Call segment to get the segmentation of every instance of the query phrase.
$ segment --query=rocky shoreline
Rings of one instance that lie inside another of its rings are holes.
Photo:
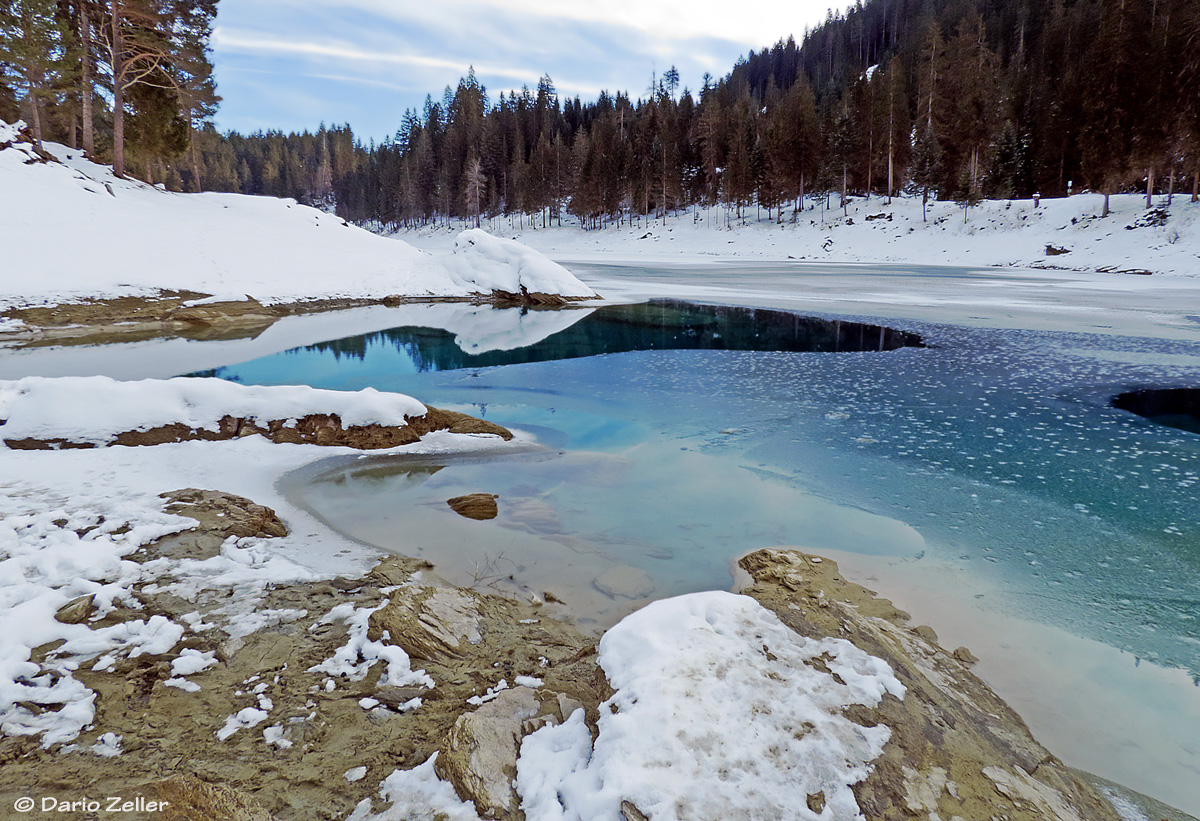
[[[171,801],[160,819],[296,819],[345,817],[395,769],[412,769],[437,752],[437,772],[486,818],[522,819],[511,783],[521,738],[548,723],[560,723],[581,706],[594,735],[599,706],[613,693],[597,661],[596,640],[535,604],[445,585],[425,562],[389,556],[363,577],[267,587],[255,605],[264,625],[244,635],[226,613],[238,590],[206,589],[190,600],[162,592],[169,578],[136,586],[134,599],[93,624],[97,628],[155,615],[208,627],[187,635],[180,646],[216,662],[187,678],[200,689],[192,693],[173,684],[171,659],[181,652],[125,658],[102,672],[79,669],[75,675],[97,694],[95,723],[73,743],[44,749],[35,737],[0,739],[0,759],[5,775],[0,804],[25,796],[53,795],[89,783],[93,792]],[[1022,720],[970,672],[970,651],[941,649],[929,627],[910,627],[906,615],[872,592],[842,579],[834,562],[790,550],[760,550],[739,560],[746,579],[740,592],[754,598],[802,637],[841,637],[888,663],[908,691],[903,701],[887,695],[877,708],[852,707],[846,715],[861,726],[887,725],[892,735],[868,777],[853,789],[867,819],[962,818],[1117,821],[1109,803],[1032,739]],[[229,537],[278,538],[287,528],[270,509],[218,491],[189,489],[164,495],[166,510],[197,520],[197,529],[157,539],[131,557],[140,562],[215,556]],[[319,669],[355,638],[355,624],[329,614],[370,611],[362,641],[400,648],[436,682],[436,687],[380,685],[384,665],[375,665],[359,679]],[[270,720],[220,737],[231,717],[269,705]],[[86,599],[64,606],[57,618],[84,621],[90,618]],[[120,737],[120,755],[93,755],[106,738]],[[646,817],[632,804],[624,809],[625,820]],[[34,660],[46,660],[57,648],[43,645]],[[266,724],[279,728],[263,739]]]

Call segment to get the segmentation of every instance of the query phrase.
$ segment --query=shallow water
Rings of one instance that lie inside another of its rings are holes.
[[[1111,397],[1136,386],[1187,387],[1200,383],[1200,345],[1165,339],[958,327],[902,320],[895,327],[925,336],[933,347],[844,353],[747,350],[661,349],[433,370],[413,366],[412,340],[386,334],[301,349],[218,370],[215,375],[257,383],[305,382],[320,387],[393,389],[534,433],[548,450],[503,461],[456,463],[407,471],[396,466],[340,468],[297,491],[306,504],[347,534],[390,549],[426,556],[455,579],[555,594],[604,623],[642,598],[729,585],[728,561],[744,551],[779,543],[953,566],[959,580],[979,588],[965,604],[994,619],[1044,625],[1129,656],[1130,671],[1104,656],[1084,678],[1100,693],[1106,678],[1122,677],[1124,698],[1138,700],[1137,682],[1171,670],[1200,682],[1200,435],[1160,425],[1109,405]],[[1114,732],[1125,744],[1089,766],[1144,790],[1194,812],[1200,809],[1200,691],[1184,679],[1130,707],[1138,724]],[[498,493],[501,516],[490,523],[463,520],[445,506],[446,498],[471,492]],[[1083,683],[1066,675],[1040,682],[1036,697],[1067,705]],[[594,581],[615,566],[646,574],[623,573],[624,587]],[[1063,732],[1068,742],[1086,748],[1083,732]],[[1086,727],[1089,716],[1050,718]]]

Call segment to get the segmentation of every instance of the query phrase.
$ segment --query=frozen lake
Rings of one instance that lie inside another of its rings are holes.
[[[1036,736],[1064,760],[1198,814],[1200,805],[1200,435],[1110,407],[1111,396],[1138,389],[1200,387],[1200,285],[1186,280],[1061,272],[779,264],[688,267],[574,266],[599,292],[632,302],[665,297],[779,310],[844,323],[872,323],[923,337],[929,346],[877,351],[878,330],[856,332],[865,345],[799,349],[772,342],[758,346],[630,344],[599,350],[587,346],[623,324],[629,341],[628,307],[545,314],[429,305],[285,320],[255,340],[206,343],[173,340],[94,349],[20,352],[0,359],[0,374],[98,372],[127,377],[209,370],[250,383],[304,383],[328,388],[396,390],[530,432],[543,447],[508,459],[414,464],[372,460],[316,466],[291,488],[302,503],[356,539],[428,558],[453,580],[552,592],[603,624],[646,597],[729,586],[728,560],[756,547],[791,544],[836,557],[848,577],[866,583],[935,628],[948,648],[965,643],[982,659],[976,669],[1028,720]],[[445,506],[446,498],[472,492],[497,493],[501,515],[491,521],[462,520]]]

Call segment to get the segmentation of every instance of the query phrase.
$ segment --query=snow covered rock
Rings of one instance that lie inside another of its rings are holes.
[[[413,443],[432,430],[493,434],[509,440],[511,434],[502,427],[458,413],[429,408],[408,396],[368,388],[355,392],[321,390],[303,386],[244,386],[220,379],[184,378],[123,382],[99,376],[50,378],[36,377],[0,382],[0,438],[13,449],[52,449],[114,445],[150,445],[191,440],[222,440],[258,434],[277,442],[348,446],[363,449],[389,448]]]
[[[1111,806],[1032,737],[1021,718],[983,682],[970,672],[969,663],[939,645],[932,630],[910,626],[907,615],[870,591],[843,579],[836,563],[791,550],[769,549],[746,554],[737,563],[754,581],[742,591],[756,599],[792,629],[809,636],[846,635],[859,648],[887,665],[904,688],[903,700],[885,698],[873,707],[855,706],[845,712],[858,723],[893,729],[891,737],[871,763],[870,772],[853,788],[861,813],[873,821],[900,821],[911,818],[1006,817],[1016,821],[1064,821],[1071,818],[1117,821]]]
[[[527,737],[522,745],[517,781],[527,819],[616,819],[624,801],[652,819],[737,818],[862,819],[851,786],[864,779],[891,734],[887,726],[862,726],[843,714],[852,705],[876,706],[885,694],[903,698],[904,689],[886,664],[841,639],[808,639],[793,632],[751,597],[711,591],[656,602],[625,618],[600,640],[599,662],[617,693],[601,706],[595,743],[579,711],[562,725],[546,727]]]
[[[452,254],[443,261],[460,281],[475,290],[485,292],[499,292],[516,300],[548,304],[562,301],[549,298],[553,295],[564,297],[587,298],[595,297],[596,293],[579,281],[564,268],[538,252],[518,242],[493,236],[480,229],[470,229],[459,234],[454,243]]]

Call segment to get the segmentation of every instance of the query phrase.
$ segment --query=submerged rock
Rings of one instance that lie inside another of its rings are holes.
[[[476,520],[488,520],[496,518],[498,514],[497,495],[485,493],[474,493],[449,499],[447,503],[455,512],[464,517]]]
[[[641,599],[649,596],[655,591],[655,585],[646,572],[640,569],[625,565],[619,565],[606,570],[595,579],[594,584],[600,591],[613,598]]]

